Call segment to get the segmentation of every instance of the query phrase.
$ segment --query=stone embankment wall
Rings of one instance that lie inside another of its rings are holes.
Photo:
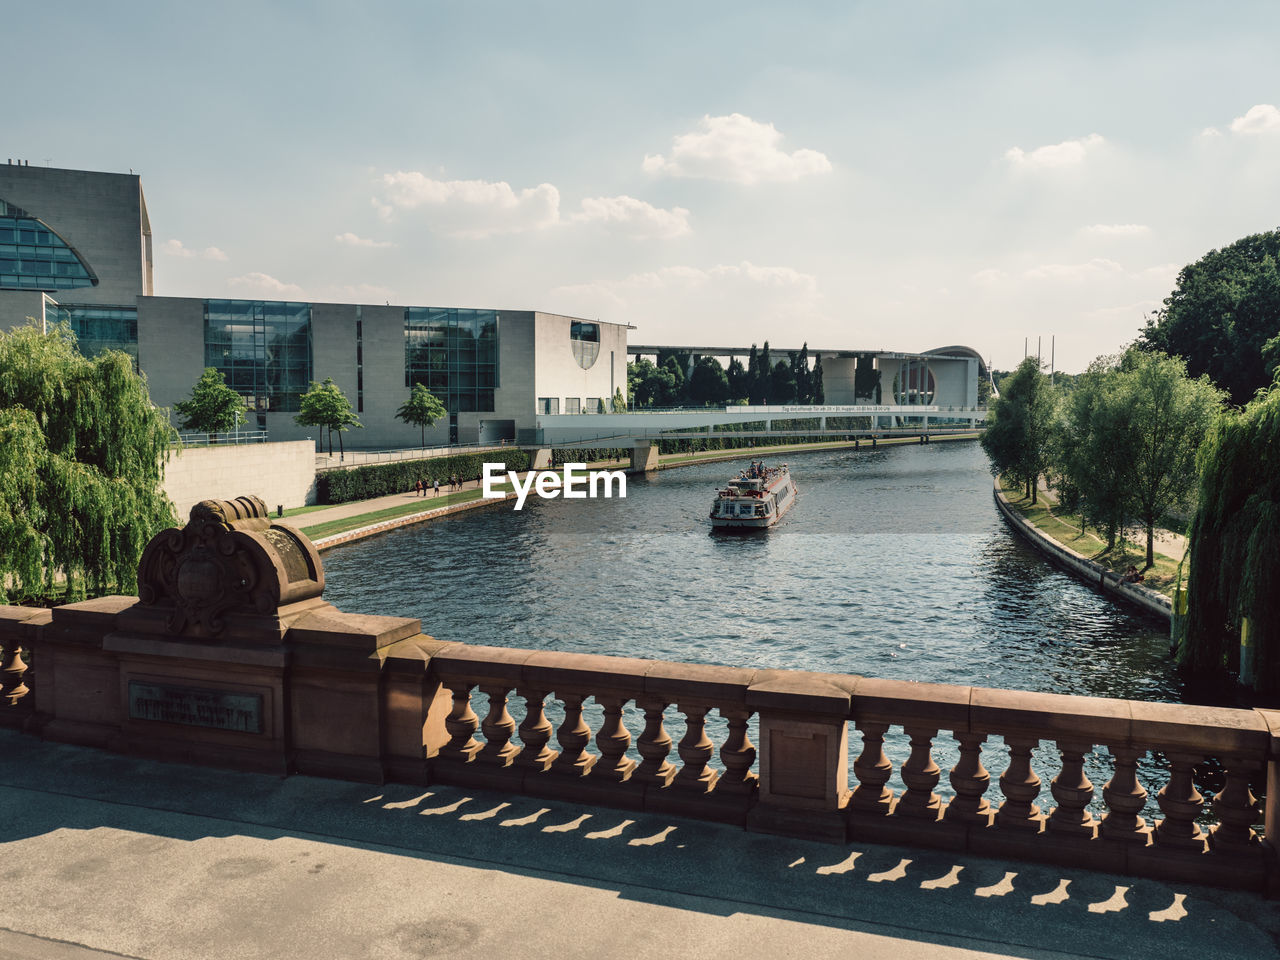
[[[1098,589],[1139,607],[1147,612],[1168,620],[1172,619],[1172,602],[1168,597],[1141,584],[1123,582],[1118,575],[1048,536],[1027,520],[1010,505],[996,479],[993,489],[996,505],[1011,526],[1054,563]]]
[[[288,509],[313,503],[315,498],[315,443],[299,441],[217,445],[185,448],[171,457],[166,465],[163,488],[175,505],[177,516],[184,519],[194,504],[209,498],[230,498],[247,493],[261,497],[273,512],[278,504]]]

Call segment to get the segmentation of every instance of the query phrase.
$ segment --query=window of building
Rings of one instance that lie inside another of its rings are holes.
[[[204,302],[205,324],[205,364],[222,372],[228,384],[245,398],[258,413],[260,423],[265,423],[266,412],[298,412],[301,394],[306,392],[312,379],[312,342],[311,305],[302,303],[267,301],[209,300]]]
[[[588,369],[593,366],[599,354],[600,344],[599,324],[582,321],[574,321],[570,328],[570,339],[574,357],[581,368]]]
[[[538,398],[537,411],[540,414],[546,414],[550,415],[559,413],[559,407],[560,403],[559,398]]]
[[[590,414],[597,414],[606,412],[603,398],[587,398],[584,412]]]
[[[581,398],[574,397],[565,399],[565,414],[577,414],[581,413]]]
[[[119,350],[131,355],[135,371],[138,367],[137,306],[108,306],[61,304],[56,307],[56,320],[68,323],[76,336],[78,349],[85,356],[92,357],[106,350]]]
[[[0,200],[0,289],[24,289],[48,291],[94,286],[98,284],[98,280],[72,247],[43,222],[17,207]]]
[[[404,314],[405,348],[405,387],[411,389],[416,383],[422,383],[443,402],[450,413],[494,411],[494,392],[499,386],[498,343],[498,313],[490,310],[448,308],[408,307]]]

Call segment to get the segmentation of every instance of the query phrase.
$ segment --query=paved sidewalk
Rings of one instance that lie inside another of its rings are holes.
[[[945,853],[863,844],[837,846],[766,836],[694,821],[448,787],[372,786],[306,777],[278,778],[143,761],[0,732],[0,959],[87,960],[121,956],[151,960],[360,960],[537,958],[864,958],[868,960],[974,960],[978,958],[1115,958],[1119,960],[1275,960],[1276,909],[1253,895]]]

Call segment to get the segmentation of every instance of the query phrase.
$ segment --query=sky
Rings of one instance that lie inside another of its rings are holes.
[[[0,155],[63,168],[140,173],[154,234],[156,294],[531,309],[634,325],[632,343],[876,349],[914,351],[964,343],[1004,370],[1036,350],[1067,373],[1126,346],[1173,288],[1180,267],[1238,238],[1280,227],[1280,3],[895,3],[613,2],[85,3],[8,4],[0,28],[7,49],[27,51],[8,70]]]

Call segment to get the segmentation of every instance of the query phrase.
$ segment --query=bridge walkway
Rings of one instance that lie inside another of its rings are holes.
[[[890,958],[901,960],[998,958],[1157,960],[1265,960],[1277,957],[1275,909],[1256,895],[935,852],[865,844],[838,846],[752,834],[733,827],[450,787],[375,786],[304,777],[272,777],[145,761],[0,732],[0,957],[30,960],[206,960],[305,957],[317,960],[547,958]]]

